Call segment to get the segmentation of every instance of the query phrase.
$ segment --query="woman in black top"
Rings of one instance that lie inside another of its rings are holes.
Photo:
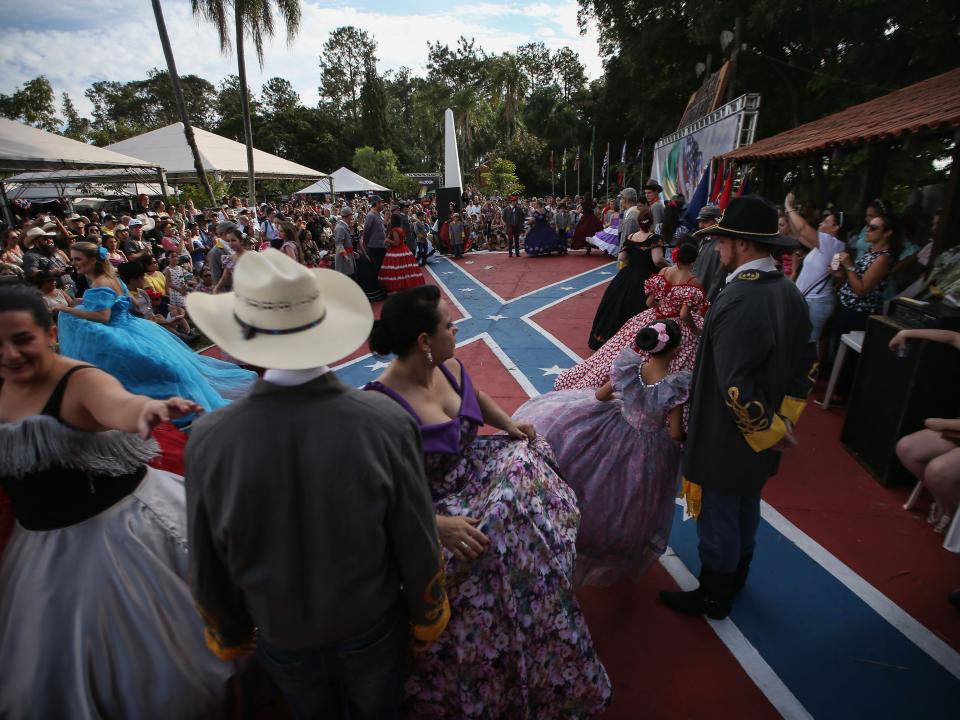
[[[598,349],[623,326],[626,321],[646,309],[645,281],[665,264],[660,236],[650,233],[652,219],[648,206],[642,205],[637,207],[639,230],[623,240],[618,258],[621,268],[606,290],[596,312],[588,341],[589,347],[594,350]]]

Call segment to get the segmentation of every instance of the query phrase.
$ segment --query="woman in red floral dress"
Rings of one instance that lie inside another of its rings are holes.
[[[554,390],[584,389],[600,387],[609,380],[612,364],[624,348],[633,346],[637,331],[661,319],[678,319],[682,334],[680,350],[670,363],[669,374],[693,370],[699,337],[708,305],[703,288],[692,273],[691,267],[697,255],[697,246],[686,242],[680,246],[675,266],[665,268],[658,274],[647,279],[644,288],[648,296],[647,301],[648,309],[628,320],[620,330],[587,359],[561,373],[555,382]]]
[[[401,226],[403,217],[396,213],[391,216],[390,228],[386,238],[387,252],[384,258],[378,277],[379,283],[386,292],[395,292],[405,289],[425,284],[423,273],[415,257],[405,243],[405,232]]]

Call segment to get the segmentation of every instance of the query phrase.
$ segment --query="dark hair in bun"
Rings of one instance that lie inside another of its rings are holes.
[[[385,355],[394,354],[401,357],[407,355],[416,342],[418,336],[424,332],[431,335],[435,332],[441,317],[437,306],[441,298],[439,289],[432,285],[424,285],[399,292],[389,297],[383,306],[380,319],[374,322],[369,339],[369,347],[376,355]]]
[[[669,352],[678,346],[681,341],[681,332],[677,323],[672,320],[660,320],[643,328],[637,333],[635,341],[637,349],[647,351],[650,355],[657,356]],[[665,332],[666,340],[661,337]]]
[[[693,242],[686,241],[681,243],[678,247],[677,262],[684,265],[690,265],[697,260],[699,252],[697,244]]]

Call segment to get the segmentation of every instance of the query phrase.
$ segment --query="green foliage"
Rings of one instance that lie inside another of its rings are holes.
[[[203,186],[199,184],[184,184],[177,186],[181,194],[177,201],[186,203],[189,200],[193,200],[195,207],[202,208],[209,206],[209,199]],[[231,195],[231,183],[221,180],[217,180],[211,175],[207,175],[215,197],[218,198]]]
[[[319,61],[322,79],[319,91],[322,107],[326,108],[340,122],[349,123],[352,129],[357,129],[361,115],[360,93],[367,68],[376,66],[376,42],[366,31],[350,26],[345,26],[334,29],[323,46]]]
[[[351,165],[355,172],[398,193],[411,192],[415,189],[416,183],[412,179],[405,176],[399,170],[396,156],[392,150],[388,149],[378,151],[371,147],[365,146],[357,149],[354,153]]]
[[[59,130],[59,122],[56,117],[55,98],[53,89],[46,77],[42,75],[25,83],[10,95],[0,94],[0,116],[19,121],[44,130],[55,132]]]
[[[360,95],[361,114],[360,129],[360,141],[366,145],[377,147],[385,147],[387,143],[387,97],[383,79],[378,75],[374,66],[370,65],[365,69],[363,86]]]
[[[515,163],[505,158],[492,158],[480,171],[480,190],[487,194],[497,194],[504,196],[521,193],[524,187],[519,181],[516,175],[516,167]]]
[[[87,142],[90,138],[90,120],[80,116],[68,94],[65,91],[62,95],[61,111],[66,121],[63,129],[62,134],[73,139],[83,142]]]

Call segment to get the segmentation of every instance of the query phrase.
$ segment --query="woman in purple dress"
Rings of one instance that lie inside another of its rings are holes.
[[[554,391],[529,400],[513,416],[517,422],[532,423],[552,446],[563,476],[578,495],[583,518],[577,541],[575,584],[608,585],[623,577],[637,578],[665,549],[673,518],[681,456],[682,407],[689,397],[691,382],[690,372],[669,373],[670,361],[681,347],[681,332],[675,321],[661,320],[638,331],[635,348],[625,348],[613,364],[610,381],[596,391],[592,389]],[[645,360],[636,350],[645,351],[650,359]]]
[[[384,393],[404,407],[421,426],[427,475],[436,509],[452,618],[442,637],[415,656],[406,688],[405,717],[423,718],[587,718],[599,713],[610,700],[610,681],[594,649],[584,617],[573,594],[572,581],[579,513],[573,491],[558,476],[550,449],[529,425],[515,423],[488,395],[475,389],[467,372],[454,357],[456,329],[437,287],[428,285],[396,293],[387,300],[370,336],[370,346],[377,354],[397,354],[384,374],[366,389]],[[476,437],[484,422],[505,431],[506,435]]]
[[[531,256],[542,255],[547,255],[555,251],[561,254],[566,254],[567,250],[566,241],[554,229],[548,221],[548,214],[541,201],[534,201],[534,206],[531,217],[532,223],[524,239],[524,248],[526,253]]]

